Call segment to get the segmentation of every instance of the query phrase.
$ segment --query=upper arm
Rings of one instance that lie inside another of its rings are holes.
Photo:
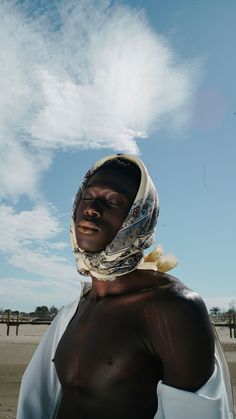
[[[190,391],[197,391],[201,386],[205,384],[212,374],[214,369],[214,340],[212,328],[206,308],[201,298],[192,293],[193,298],[180,297],[171,299],[162,303],[162,307],[158,309],[158,322],[152,325],[152,344],[154,350],[161,360],[163,369],[163,382],[168,385]]]

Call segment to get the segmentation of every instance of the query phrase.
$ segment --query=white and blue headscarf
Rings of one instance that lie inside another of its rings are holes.
[[[80,274],[106,280],[113,280],[118,276],[123,275],[135,269],[143,259],[144,250],[153,244],[155,237],[155,229],[159,212],[159,201],[157,192],[143,162],[138,158],[134,156],[122,154],[105,157],[100,160],[88,171],[76,196],[74,201],[71,225],[71,238],[73,250],[76,259],[77,269]],[[88,252],[80,249],[76,241],[75,228],[75,217],[76,209],[81,198],[81,194],[82,190],[86,185],[94,172],[106,162],[118,158],[122,158],[135,164],[139,167],[141,174],[141,179],[138,191],[130,210],[121,228],[111,243],[102,251],[95,253]]]

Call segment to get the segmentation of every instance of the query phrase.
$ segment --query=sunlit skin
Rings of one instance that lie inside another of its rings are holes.
[[[156,388],[160,379],[168,385],[190,391],[196,391],[205,383],[213,372],[214,358],[214,338],[206,309],[200,297],[175,278],[169,275],[157,272],[136,270],[111,281],[103,281],[92,277],[92,289],[82,299],[75,315],[63,335],[57,348],[54,360],[56,369],[62,388],[62,396],[56,419],[153,419],[158,406]],[[77,240],[80,247],[88,251],[95,252],[104,249],[115,236],[126,216],[137,192],[137,186],[126,178],[111,173],[98,173],[90,181],[76,212]]]

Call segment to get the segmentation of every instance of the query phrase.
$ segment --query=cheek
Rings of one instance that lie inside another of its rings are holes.
[[[126,208],[128,209],[124,209],[120,217],[119,216],[120,227],[121,227],[127,218],[127,217],[129,213],[130,208]]]
[[[83,208],[83,204],[84,203],[80,202],[77,207],[75,213],[75,224],[76,224],[81,220],[81,216],[82,216],[84,210]]]
[[[110,226],[109,230],[110,236],[112,236],[114,238],[121,228],[125,220],[127,215],[126,213],[121,213],[123,214],[119,214],[119,216],[115,216],[111,218],[110,219]]]

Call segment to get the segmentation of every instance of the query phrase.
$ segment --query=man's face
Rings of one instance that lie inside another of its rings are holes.
[[[139,185],[128,175],[116,170],[103,170],[101,169],[91,177],[85,188],[83,189],[81,199],[76,210],[75,219],[75,231],[77,243],[81,249],[90,252],[99,252],[105,249],[114,238],[120,229],[127,215],[136,195]]]

